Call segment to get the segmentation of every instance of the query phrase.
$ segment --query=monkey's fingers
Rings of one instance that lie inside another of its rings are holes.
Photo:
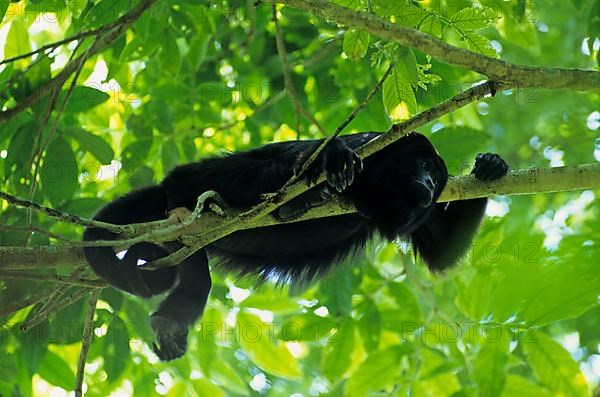
[[[508,165],[499,155],[491,153],[485,153],[483,154],[478,154],[476,158],[476,162],[472,172],[478,180],[489,181],[498,179],[507,174],[509,167]]]

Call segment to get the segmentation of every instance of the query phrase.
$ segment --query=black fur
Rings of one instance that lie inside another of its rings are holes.
[[[280,281],[310,280],[325,272],[330,266],[362,248],[365,242],[378,233],[389,240],[398,237],[410,239],[416,251],[432,270],[441,270],[457,262],[468,248],[484,213],[487,199],[464,200],[445,204],[434,204],[448,181],[446,165],[424,135],[412,133],[361,162],[352,150],[376,137],[379,133],[360,133],[334,139],[323,151],[304,176],[309,184],[325,171],[328,184],[317,186],[281,207],[276,214],[280,219],[291,219],[324,202],[336,191],[353,202],[359,213],[240,231],[220,239],[175,267],[153,271],[143,271],[138,266],[139,258],[148,261],[164,256],[180,246],[173,242],[164,247],[146,243],[131,246],[122,260],[118,259],[111,248],[85,248],[85,255],[95,272],[115,287],[138,296],[146,297],[170,291],[150,320],[159,341],[153,348],[161,359],[168,360],[181,356],[186,350],[188,329],[202,314],[211,286],[211,282],[206,253],[219,259],[216,265],[245,274],[253,274]],[[126,224],[164,219],[169,210],[182,207],[193,210],[198,196],[208,190],[217,191],[230,206],[246,208],[260,202],[261,194],[276,191],[299,169],[304,160],[323,141],[292,141],[267,145],[253,150],[205,160],[177,167],[158,185],[137,190],[117,199],[100,210],[94,219],[119,224]],[[477,157],[473,172],[479,180],[494,180],[506,174],[508,167],[499,156],[488,153]],[[84,232],[84,240],[117,239],[114,234],[100,229],[90,228]]]

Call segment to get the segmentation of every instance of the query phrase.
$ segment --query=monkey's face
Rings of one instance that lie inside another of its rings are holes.
[[[401,154],[396,157],[398,162],[397,166],[398,170],[401,174],[402,183],[409,192],[408,198],[412,205],[423,208],[431,207],[434,204],[444,188],[447,182],[448,172],[444,162],[428,139],[424,135],[413,133],[401,139],[402,146],[398,145],[401,149]]]
[[[447,172],[443,163],[440,164],[435,158],[418,158],[415,171],[412,181],[412,190],[415,202],[420,207],[428,207],[435,203],[435,201],[441,192],[446,181],[444,174]]]

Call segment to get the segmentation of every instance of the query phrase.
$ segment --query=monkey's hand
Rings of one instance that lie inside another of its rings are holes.
[[[188,327],[171,319],[158,315],[152,315],[150,319],[150,323],[156,335],[157,343],[153,343],[152,347],[154,352],[159,358],[162,361],[168,361],[176,359],[182,356],[187,351],[187,343]]]
[[[355,178],[355,175],[362,171],[363,166],[362,161],[358,155],[340,138],[337,137],[330,141],[317,158],[309,167],[304,175],[307,185],[315,184],[321,173],[325,172],[328,184],[337,191],[341,192],[351,185]],[[302,154],[298,159],[294,168],[295,176],[301,171],[302,167],[305,162],[315,150],[309,150]]]
[[[498,154],[488,153],[481,153],[476,156],[475,164],[471,174],[474,174],[477,179],[483,181],[491,181],[496,180],[506,175],[509,169],[508,165]]]

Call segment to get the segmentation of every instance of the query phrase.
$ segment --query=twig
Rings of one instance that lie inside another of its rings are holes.
[[[38,48],[27,53],[22,54],[9,58],[0,61],[0,66],[6,64],[22,59],[27,58],[40,53],[44,52],[49,49],[53,51],[57,48],[65,44],[91,36],[97,35],[113,28],[117,25],[122,22],[120,18],[117,20],[94,29],[80,32],[68,37],[52,43],[46,44]]]
[[[343,130],[358,114],[371,100],[378,91],[393,69],[394,65],[392,62],[384,74],[378,81],[369,94],[363,101],[361,104],[354,109],[344,122],[337,127],[333,135],[327,137],[306,160],[302,166],[300,172],[288,180],[284,186],[285,187],[297,181],[302,174],[307,171],[310,166],[316,159],[325,147],[343,131]]]
[[[43,152],[46,150],[57,128],[60,119],[68,101],[73,91],[87,57],[84,52],[77,66],[74,77],[61,103],[60,108],[55,116],[54,121],[41,146],[37,148],[37,143],[41,137],[41,131],[45,128],[54,109],[56,104],[56,99],[62,89],[63,84],[57,84],[51,94],[51,98],[47,106],[46,113],[43,122],[41,122],[38,128],[38,133],[36,137],[36,143],[32,150],[37,151],[33,156],[33,169],[28,199],[32,200],[37,188],[38,175]],[[81,43],[79,43],[71,55],[73,57],[76,53]],[[29,222],[31,225],[32,219],[32,212],[30,208],[29,215]],[[87,51],[93,47],[89,47]]]
[[[299,126],[301,115],[303,115],[321,131],[321,133],[326,134],[325,130],[315,117],[299,102],[297,91],[293,83],[291,72],[291,67],[287,57],[287,52],[285,44],[284,36],[277,17],[277,12],[276,5],[273,3],[272,10],[273,15],[272,18],[275,24],[276,32],[276,44],[278,53],[282,66],[285,87],[289,93],[296,112],[296,132],[300,135]]]
[[[90,293],[95,289],[86,288],[82,288],[74,291],[70,293],[67,297],[56,304],[49,307],[44,311],[39,313],[33,318],[24,323],[20,327],[20,331],[26,332],[37,325],[45,320],[51,315],[58,312],[68,306],[74,303]]]
[[[34,233],[34,232],[42,234],[54,239],[64,242],[75,244],[79,242],[77,242],[66,238],[36,226],[22,226],[4,225],[0,225],[0,230],[5,230],[18,232],[29,233]]]
[[[44,291],[37,294],[31,296],[22,300],[0,308],[0,317],[3,317],[40,302],[46,300],[54,291],[53,289],[49,289]]]
[[[19,279],[60,283],[85,287],[104,288],[108,284],[101,280],[95,279],[89,279],[73,276],[65,276],[49,274],[30,273],[26,272],[12,271],[6,271],[0,270],[0,277],[11,279]]]
[[[93,335],[93,323],[97,302],[101,292],[101,290],[96,290],[91,295],[88,303],[89,305],[88,311],[85,320],[82,338],[82,344],[78,360],[74,391],[75,396],[79,397],[83,396],[82,389],[86,362]]]
[[[335,133],[334,131],[334,136],[338,136],[343,130],[358,114],[372,99],[379,90],[392,71],[394,67],[394,63],[390,63],[389,67],[382,76],[377,82],[368,95],[351,113],[344,122],[337,127]]]
[[[75,264],[85,263],[83,252],[75,248],[64,245],[47,245],[45,246],[34,246],[30,247],[16,246],[0,246],[0,269],[5,270],[21,270],[44,269],[55,268],[59,266],[67,266]]]
[[[395,142],[412,130],[455,110],[475,101],[480,100],[489,95],[495,95],[498,90],[510,88],[506,85],[491,81],[485,81],[450,98],[435,106],[423,111],[411,118],[398,124],[394,124],[386,134],[383,134],[368,142],[356,151],[362,158],[367,157]]]
[[[27,200],[22,199],[5,192],[0,191],[0,198],[1,198],[13,205],[24,208],[28,208],[59,220],[74,224],[90,227],[96,227],[105,229],[117,233],[127,233],[135,231],[135,229],[131,229],[126,225],[114,225],[109,223],[92,220],[67,213],[62,211],[47,207],[41,205]]]

